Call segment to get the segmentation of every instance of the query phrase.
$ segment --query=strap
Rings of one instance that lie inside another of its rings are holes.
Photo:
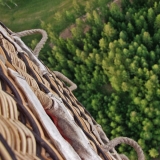
[[[16,72],[10,69],[8,69],[9,73],[14,80],[15,80],[16,84],[20,87],[22,91],[25,95],[30,106],[32,111],[36,114],[39,120],[45,129],[51,140],[55,145],[59,151],[66,159],[73,160],[80,160],[79,156],[78,155],[73,149],[70,145],[70,144],[66,142],[60,134],[58,130],[55,126],[51,120],[45,112],[41,104],[38,99],[34,93],[31,89],[30,87],[23,77],[21,76]],[[68,154],[69,153],[71,154]]]
[[[5,28],[6,31],[10,34],[13,32],[10,30],[0,21],[0,25],[4,28]]]
[[[87,132],[85,131],[83,126],[81,122],[77,116],[75,115],[74,114],[74,118],[76,122],[77,122],[79,126],[88,138],[93,141],[96,146],[99,153],[101,153],[104,159],[105,160],[109,160],[106,155],[95,141],[91,135]],[[49,75],[44,75],[44,76],[48,82],[49,82],[52,89],[57,93],[59,97],[61,97],[58,90],[56,88],[51,82],[51,81],[48,76]],[[73,108],[68,104],[70,103],[66,103],[68,102],[63,98],[62,99],[64,104],[74,113]]]
[[[33,129],[33,130],[37,135],[41,136],[40,132],[34,120],[30,114],[27,110],[23,105],[21,98],[18,92],[14,86],[6,76],[3,72],[2,69],[1,65],[0,68],[0,78],[3,82],[7,83],[7,84],[12,91],[15,97],[12,98],[16,101],[18,109],[23,115],[23,117],[26,117],[28,120]],[[41,148],[39,147],[37,147],[37,152],[39,153],[41,152]],[[25,122],[24,118],[22,118],[22,122],[25,123]]]

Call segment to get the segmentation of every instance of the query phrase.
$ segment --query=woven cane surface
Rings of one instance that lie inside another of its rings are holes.
[[[80,159],[85,160],[122,160],[121,156],[115,151],[114,146],[108,147],[109,141],[102,129],[100,125],[96,123],[96,122],[80,102],[76,98],[66,83],[54,72],[50,71],[47,67],[43,65],[29,48],[24,48],[27,46],[22,46],[21,40],[17,42],[15,33],[14,33],[4,26],[0,24],[0,129],[1,149],[2,147],[1,155],[2,159],[7,160],[13,159],[24,160],[32,159],[37,160],[41,159],[48,160],[52,159],[55,160],[76,160]],[[142,155],[142,151],[140,149],[140,153],[136,152]]]

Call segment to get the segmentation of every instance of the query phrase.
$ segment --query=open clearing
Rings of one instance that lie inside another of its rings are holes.
[[[6,6],[1,6],[0,4],[0,21],[6,25],[7,27],[16,32],[28,29],[36,28],[40,28],[40,22],[41,20],[47,23],[55,23],[53,22],[54,18],[54,14],[57,12],[63,12],[63,11],[71,9],[72,5],[72,0],[47,0],[43,1],[37,0],[31,1],[33,0],[28,1],[24,0],[14,0],[14,2],[18,5],[17,7],[14,5],[10,3],[7,4],[11,7],[11,9]]]

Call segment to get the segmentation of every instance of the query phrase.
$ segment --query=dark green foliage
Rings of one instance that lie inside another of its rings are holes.
[[[122,0],[122,10],[115,4],[110,4],[110,11],[107,5],[105,5],[105,0],[103,2],[92,0],[91,1],[87,1],[86,6],[82,12],[87,11],[85,19],[76,19],[75,22],[76,23],[75,27],[71,29],[72,37],[67,39],[57,38],[59,37],[52,33],[53,29],[48,26],[44,29],[48,30],[50,41],[55,45],[51,53],[47,52],[48,58],[47,65],[55,70],[59,70],[73,80],[78,86],[78,88],[75,94],[78,98],[91,113],[98,123],[100,123],[109,138],[114,138],[118,136],[126,136],[135,139],[141,146],[144,150],[146,155],[146,159],[150,159],[158,156],[158,149],[160,142],[160,132],[158,128],[160,128],[160,82],[160,39],[160,14],[158,8],[160,7],[160,3],[155,1],[139,1],[135,0],[131,3],[126,0]],[[131,160],[136,160],[135,153],[127,146],[123,145],[118,148],[119,151],[127,154]],[[73,22],[72,15],[68,10],[67,12],[68,18]],[[75,11],[77,14],[78,6],[77,4]],[[94,7],[99,4],[99,8]],[[46,61],[46,57],[42,57]]]

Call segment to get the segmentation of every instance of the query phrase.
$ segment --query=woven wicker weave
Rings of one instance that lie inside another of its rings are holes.
[[[136,142],[124,137],[111,141],[107,137],[101,128],[83,106],[75,97],[72,92],[77,86],[59,72],[52,72],[39,61],[37,57],[42,46],[47,38],[46,32],[42,30],[34,30],[16,33],[14,33],[7,28],[2,24],[0,24],[0,123],[1,155],[1,159],[6,160],[14,159],[15,160],[32,159],[36,160],[40,159],[44,160],[48,160],[52,159],[57,160],[76,160],[81,159],[88,160],[92,159],[115,160],[127,159],[127,157],[119,155],[114,148],[116,145],[122,142],[126,143],[132,146],[136,149],[139,159],[139,160],[143,160],[144,158],[143,152]],[[43,38],[34,51],[32,51],[23,44],[19,37],[38,32],[42,33]],[[70,88],[66,86],[66,83],[71,84]]]

